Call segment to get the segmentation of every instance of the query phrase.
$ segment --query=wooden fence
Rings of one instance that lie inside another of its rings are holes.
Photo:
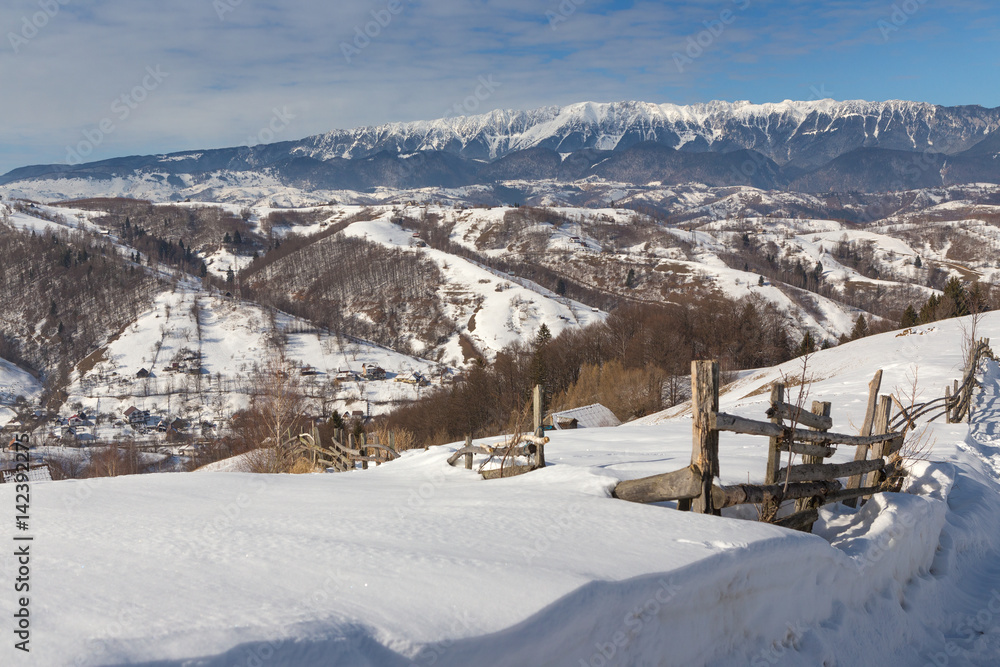
[[[952,387],[945,387],[944,396],[926,402],[905,407],[894,396],[893,400],[898,411],[891,421],[891,427],[896,428],[905,427],[914,428],[918,419],[929,421],[945,416],[948,423],[959,423],[963,420],[971,420],[972,395],[977,384],[976,377],[979,365],[984,358],[997,359],[989,345],[990,339],[986,338],[978,340],[970,351],[962,380],[955,380]]]
[[[509,477],[522,474],[545,467],[545,445],[549,442],[549,438],[544,436],[542,422],[544,410],[544,386],[536,385],[533,391],[533,432],[529,434],[517,434],[508,438],[504,443],[495,446],[477,445],[473,444],[471,435],[466,436],[465,446],[456,451],[448,460],[448,464],[454,466],[459,460],[464,458],[465,469],[472,470],[474,454],[481,454],[488,457],[478,470],[487,479]],[[485,469],[486,465],[496,459],[500,460],[499,468]],[[521,465],[514,463],[519,456],[527,459],[527,464]]]
[[[762,518],[787,527],[809,530],[818,517],[818,508],[824,504],[866,498],[898,482],[902,471],[898,453],[903,443],[904,433],[890,430],[889,421],[892,399],[886,396],[878,398],[875,380],[869,395],[868,411],[861,435],[832,434],[831,403],[814,401],[808,413],[803,406],[786,403],[784,385],[774,384],[766,421],[758,421],[719,412],[719,364],[714,361],[695,361],[692,365],[693,450],[691,464],[686,468],[641,479],[619,482],[614,491],[615,498],[642,503],[678,501],[678,509],[718,515],[723,508],[746,504],[757,504]],[[770,438],[764,483],[717,486],[712,482],[720,475],[719,432],[731,432]],[[856,447],[855,461],[838,464],[824,463],[836,450],[835,445]],[[775,520],[782,501],[797,500],[795,510],[791,515]],[[790,459],[796,455],[803,457],[801,464],[781,466],[782,457]],[[846,487],[840,480],[848,478]],[[880,384],[881,370],[877,375]]]
[[[309,433],[303,433],[286,442],[292,450],[311,455],[314,464],[322,465],[340,472],[354,470],[359,461],[366,470],[372,461],[377,465],[395,459],[399,456],[394,447],[393,434],[388,435],[390,442],[386,444],[380,443],[376,435],[363,433],[357,438],[352,434],[345,434],[344,429],[336,429],[331,438],[324,441],[315,425]]]

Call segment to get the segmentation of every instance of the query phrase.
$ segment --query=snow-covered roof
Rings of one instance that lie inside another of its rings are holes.
[[[621,423],[611,410],[601,404],[597,403],[591,405],[560,412],[552,413],[552,421],[554,428],[559,429],[559,420],[567,421],[571,419],[577,419],[577,428],[595,428],[619,426]]]

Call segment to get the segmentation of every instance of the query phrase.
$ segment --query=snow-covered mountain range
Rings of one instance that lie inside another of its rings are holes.
[[[718,187],[736,185],[815,192],[844,191],[881,192],[979,182],[1000,183],[1000,110],[973,106],[947,107],[904,101],[877,102],[821,100],[764,104],[717,102],[687,106],[639,102],[585,103],[521,111],[499,110],[475,116],[389,124],[336,131],[291,142],[112,159],[81,164],[86,145],[68,153],[65,163],[18,168],[0,177],[0,185],[21,193],[83,190],[78,181],[125,182],[125,188],[153,181],[174,200],[191,197],[191,190],[211,190],[204,198],[218,200],[215,184],[267,182],[304,191],[372,191],[379,188],[452,188],[479,185],[492,187],[497,203],[516,203],[518,194],[502,190],[509,181],[610,182],[639,185],[655,182],[674,184],[696,182]]]
[[[816,166],[853,149],[865,147],[909,151],[930,150],[952,155],[970,148],[1000,126],[1000,110],[970,106],[944,107],[923,103],[899,101],[873,102],[828,100],[758,104],[747,102],[714,102],[685,106],[630,101],[609,103],[584,102],[563,107],[552,106],[526,111],[497,110],[481,115],[420,122],[398,123],[332,132],[295,143],[290,153],[322,160],[362,158],[385,152],[443,151],[474,159],[491,161],[528,148],[543,147],[565,154],[584,149],[619,150],[647,141],[690,152],[729,152],[742,149],[755,150],[780,164],[791,163],[804,167]]]

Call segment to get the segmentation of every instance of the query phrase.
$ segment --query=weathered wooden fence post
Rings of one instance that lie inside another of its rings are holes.
[[[831,403],[827,402],[813,401],[811,413],[825,417],[831,417]],[[820,503],[816,502],[816,498],[809,498],[796,500],[796,511],[800,511],[811,508],[819,507]],[[803,464],[821,464],[825,461],[823,456],[817,456],[803,455]],[[830,429],[814,428],[810,429],[822,432]]]
[[[718,431],[713,428],[712,417],[719,410],[719,365],[717,361],[693,361],[692,366],[692,393],[693,439],[692,462],[701,477],[701,494],[693,500],[692,510],[699,513],[712,514],[721,514],[713,507],[712,484],[714,477],[719,475],[719,457],[718,453],[719,441]]]
[[[360,441],[359,450],[361,457],[368,457],[367,442],[367,433],[362,432]],[[362,469],[367,471],[368,467],[368,461],[363,459],[362,464]]]
[[[872,435],[872,431],[883,372],[880,368],[875,374],[869,385],[869,394],[865,418],[859,435],[864,437]],[[867,459],[869,447],[865,445],[856,447],[855,461],[863,461]],[[856,489],[861,487],[862,474],[849,477],[847,489]],[[857,507],[857,498],[852,498],[845,501],[845,505],[852,507]]]
[[[781,450],[783,439],[777,436],[771,436],[769,440],[767,466],[765,472],[765,486],[777,483],[777,473],[780,467],[782,454]],[[782,417],[780,406],[784,404],[785,388],[784,383],[774,383],[771,388],[770,399],[770,409],[775,411],[769,422],[778,426],[782,426]],[[778,509],[771,496],[766,496],[762,505],[762,513],[766,515],[775,515]]]
[[[540,384],[534,387],[533,396],[533,427],[534,435],[540,438],[544,436],[543,422],[544,408],[544,386]],[[544,443],[538,442],[536,445],[536,468],[544,468],[546,464],[545,462]]]
[[[473,456],[474,456],[472,452],[469,452],[464,455],[465,461],[465,469],[472,470],[473,466]],[[472,437],[470,433],[466,437],[465,443],[466,447],[472,447]]]
[[[889,423],[892,405],[891,397],[887,396],[881,396],[879,402],[873,422],[873,435],[879,435],[884,434],[889,432]],[[884,441],[876,444],[872,449],[872,460],[880,459],[888,452],[890,445],[890,441]],[[881,481],[880,476],[884,474],[881,470],[869,472],[865,476],[865,486],[874,486]],[[865,502],[872,496],[869,495],[862,497]]]
[[[311,433],[313,444],[317,447],[321,447],[318,428],[316,426],[315,422],[312,423]],[[314,449],[311,450],[312,456],[312,462],[314,469],[318,462],[318,452]]]
[[[765,484],[773,484],[777,482],[776,475],[781,463],[781,447],[782,439],[779,437],[770,437],[769,442],[767,468],[765,472]],[[785,385],[781,383],[776,383],[772,385],[770,396],[770,407],[775,409],[781,405],[784,401],[784,395]],[[782,417],[780,411],[776,410],[773,417],[770,418],[771,424],[782,425]]]

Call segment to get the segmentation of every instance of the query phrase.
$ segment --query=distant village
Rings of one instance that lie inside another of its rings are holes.
[[[6,435],[29,430],[34,436],[35,443],[53,446],[83,447],[102,444],[115,440],[134,440],[176,456],[186,456],[201,441],[218,437],[225,431],[225,425],[212,420],[195,421],[142,408],[130,402],[120,413],[111,414],[77,409],[67,416],[50,414],[40,408],[30,406],[23,398],[0,388],[0,406],[8,406],[19,415],[0,429]],[[435,379],[415,370],[394,373],[377,364],[362,363],[360,370],[338,369],[331,380],[338,385],[361,382],[396,382],[418,387],[429,387],[432,383],[449,384],[461,379],[462,374],[451,369],[444,369]],[[88,380],[89,385],[103,384],[107,386],[128,387],[139,381],[156,380],[157,374],[149,368],[141,367],[134,371],[131,378],[114,371],[97,375]],[[184,348],[160,373],[169,374],[203,375],[201,356],[197,353]],[[339,414],[345,420],[359,419],[366,422],[371,418],[370,411],[353,409]],[[299,376],[313,378],[328,374],[307,364],[298,369]],[[329,415],[316,415],[310,418],[318,422],[325,421]]]

